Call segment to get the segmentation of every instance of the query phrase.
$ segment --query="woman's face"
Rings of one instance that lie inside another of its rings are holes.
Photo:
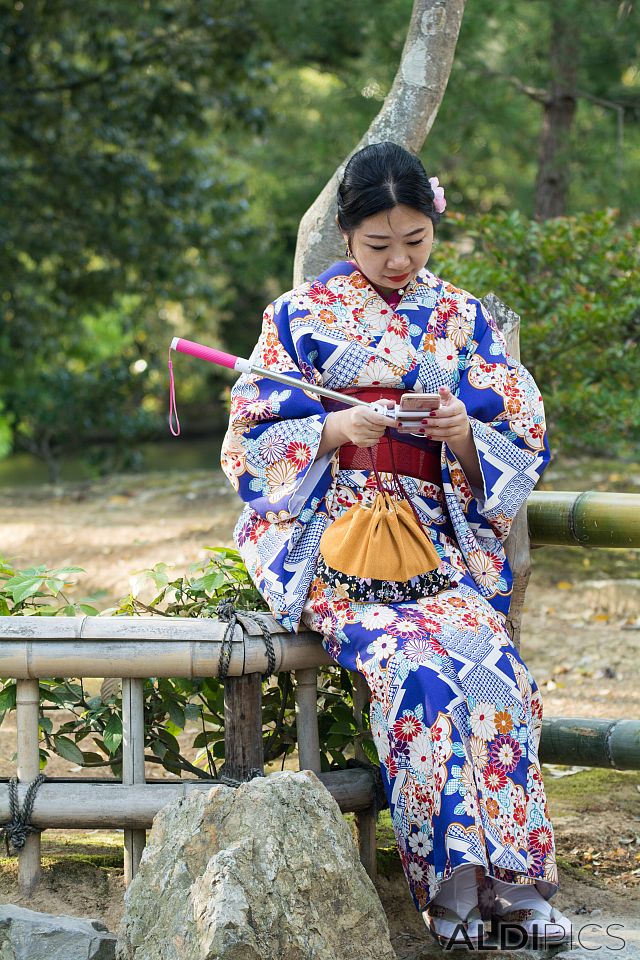
[[[351,252],[363,274],[379,288],[390,291],[405,287],[427,263],[433,246],[434,232],[432,220],[424,214],[404,204],[400,204],[390,210],[386,210],[367,218],[353,231],[350,241]]]

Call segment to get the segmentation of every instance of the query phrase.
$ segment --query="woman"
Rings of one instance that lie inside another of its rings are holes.
[[[235,529],[235,538],[251,575],[278,620],[293,632],[302,624],[322,634],[324,648],[338,664],[364,674],[371,692],[371,723],[399,851],[414,903],[441,944],[453,937],[474,945],[483,934],[478,899],[495,898],[494,914],[506,921],[518,920],[530,934],[544,935],[544,924],[556,920],[555,937],[565,938],[570,922],[554,913],[548,901],[557,888],[554,842],[537,755],[542,705],[536,685],[504,628],[513,581],[502,545],[517,511],[535,485],[549,458],[542,399],[530,373],[508,356],[497,325],[476,298],[437,277],[426,268],[445,196],[436,179],[429,180],[419,159],[389,141],[366,147],[349,160],[338,193],[337,222],[347,245],[347,258],[268,305],[252,362],[300,379],[302,390],[289,389],[265,378],[243,375],[232,389],[230,426],[223,445],[222,467],[246,505]],[[424,418],[421,436],[401,437],[400,478],[436,548],[445,585],[436,595],[397,603],[353,603],[318,567],[320,537],[328,525],[355,503],[371,501],[377,491],[371,465],[344,451],[367,453],[383,436],[389,421],[367,408],[326,409],[316,395],[304,391],[305,381],[340,391],[368,390],[387,400],[403,392],[439,392],[440,408]]]

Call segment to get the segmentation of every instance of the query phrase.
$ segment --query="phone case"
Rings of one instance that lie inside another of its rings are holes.
[[[400,412],[407,411],[430,411],[440,406],[440,397],[438,394],[416,393],[407,393],[402,395],[400,402]]]

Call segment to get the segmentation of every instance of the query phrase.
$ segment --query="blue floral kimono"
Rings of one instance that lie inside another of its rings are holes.
[[[554,842],[538,759],[542,706],[536,684],[504,630],[513,580],[502,544],[515,514],[537,482],[549,459],[542,399],[531,374],[509,355],[494,321],[477,299],[423,269],[393,310],[351,261],[338,262],[313,281],[284,294],[267,307],[252,363],[299,378],[301,390],[252,375],[242,375],[232,390],[231,417],[222,452],[222,469],[246,504],[233,534],[251,575],[277,620],[295,633],[302,623],[321,634],[323,646],[336,662],[365,676],[371,692],[371,724],[401,859],[416,907],[423,911],[456,867],[476,864],[481,875],[511,882],[535,883],[546,898],[557,888]],[[339,469],[337,450],[316,458],[326,413],[319,398],[303,387],[312,382],[338,390],[375,387],[434,393],[443,383],[466,404],[482,474],[482,489],[471,487],[454,453],[441,443],[441,483],[399,475],[434,543],[452,586],[432,597],[392,604],[355,603],[315,575],[320,541],[324,528],[356,502],[374,499],[377,488],[371,470]]]

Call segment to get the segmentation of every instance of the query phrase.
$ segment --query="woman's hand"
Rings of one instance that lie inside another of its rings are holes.
[[[470,484],[479,489],[483,488],[482,473],[467,411],[464,403],[452,395],[447,386],[440,386],[439,391],[441,402],[440,407],[425,417],[422,422],[428,438],[441,442],[445,442],[458,460]]]
[[[383,434],[388,426],[392,426],[395,422],[376,413],[369,407],[357,405],[340,411],[335,411],[329,414],[325,421],[322,436],[317,455],[322,456],[327,450],[335,449],[345,443],[349,442],[363,448],[374,446]],[[388,406],[393,406],[393,401],[382,401]]]
[[[427,437],[439,442],[446,442],[454,454],[458,455],[458,449],[465,449],[471,436],[471,427],[465,405],[461,400],[452,395],[448,387],[442,385],[439,389],[440,401],[440,407],[426,415],[422,422]]]

